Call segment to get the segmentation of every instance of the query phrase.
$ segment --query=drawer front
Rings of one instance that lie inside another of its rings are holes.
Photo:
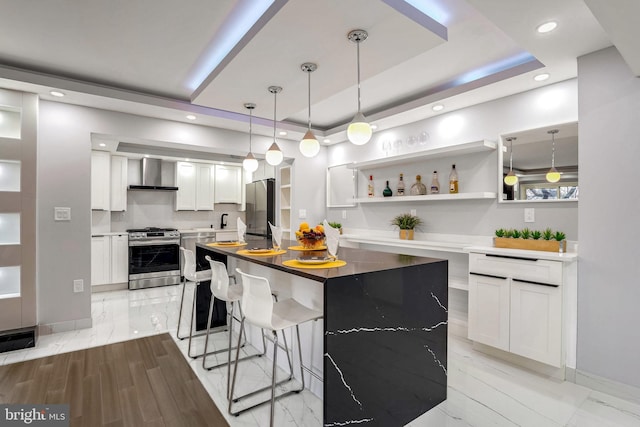
[[[529,259],[510,257],[497,256],[488,254],[474,253],[469,253],[469,271],[472,272],[512,278],[527,281],[560,286],[562,283],[562,263],[555,261]]]

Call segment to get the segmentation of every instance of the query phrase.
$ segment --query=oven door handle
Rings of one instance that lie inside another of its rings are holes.
[[[159,239],[157,240],[153,240],[135,241],[129,240],[129,245],[130,247],[134,246],[136,247],[143,246],[166,245],[179,245],[179,240],[173,239],[169,240],[165,240]]]

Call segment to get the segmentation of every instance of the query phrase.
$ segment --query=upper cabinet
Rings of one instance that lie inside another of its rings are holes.
[[[110,189],[110,153],[101,151],[91,151],[91,210],[110,210],[110,200],[111,196]]]
[[[111,211],[126,211],[127,205],[127,189],[128,167],[128,159],[123,156],[112,156],[111,159],[111,206],[110,204]]]
[[[356,177],[357,195],[354,200],[358,203],[395,203],[480,199],[495,199],[497,194],[494,190],[494,178],[490,172],[497,161],[495,155],[497,144],[491,141],[482,140],[450,146],[436,148],[373,160],[353,163],[345,167],[358,170],[358,176]],[[434,170],[437,171],[440,190],[439,194],[411,195],[411,187],[417,175],[421,175],[422,183],[429,188]],[[455,164],[459,179],[459,193],[450,194],[448,190],[449,174],[453,164]],[[405,187],[404,196],[396,196],[399,174],[403,174]],[[367,189],[370,175],[374,181],[374,196],[369,198]],[[386,186],[387,180],[392,191],[392,197],[383,197],[382,191]],[[335,183],[331,181],[329,185],[344,185],[344,179]]]
[[[179,189],[176,193],[176,210],[190,210],[194,211],[201,210],[213,210],[214,194],[214,176],[215,172],[214,165],[188,162],[176,162],[176,178],[175,182]]]
[[[242,169],[240,166],[226,165],[215,165],[215,203],[227,203],[242,204]]]

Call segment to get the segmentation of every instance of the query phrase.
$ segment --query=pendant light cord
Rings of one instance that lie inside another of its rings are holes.
[[[510,172],[512,169],[512,151],[513,139],[515,138],[511,138],[509,139],[510,143]]]
[[[555,133],[556,132],[552,133],[552,168],[555,167]]]
[[[357,51],[357,94],[358,92],[357,101],[357,111],[361,113],[361,95],[360,74],[360,54],[359,49],[360,41],[358,41],[357,43],[356,41]]]
[[[251,108],[249,109],[250,113],[249,129],[250,131],[249,138],[250,148],[249,153],[252,153],[252,111],[253,109]]]
[[[276,143],[276,116],[277,118],[276,111],[276,107],[277,103],[276,102],[277,93],[274,89],[274,121],[273,119],[274,124],[273,129],[273,142]]]
[[[311,130],[311,104],[310,100],[311,92],[311,72],[307,70],[308,76],[308,130]]]

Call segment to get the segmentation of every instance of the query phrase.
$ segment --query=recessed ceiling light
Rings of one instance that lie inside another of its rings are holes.
[[[183,159],[187,162],[188,162],[191,160],[188,158]]]
[[[147,154],[144,155],[145,158],[149,158],[149,155]]]
[[[377,125],[373,124],[370,126],[372,130],[376,130],[378,127]]]
[[[186,118],[189,120],[196,120],[196,116],[191,114],[187,115],[186,114]]]
[[[286,136],[288,133],[285,131],[280,131],[279,134],[281,136]]]
[[[539,82],[542,81],[547,80],[550,76],[550,74],[548,73],[542,73],[534,76],[534,80]]]
[[[64,93],[59,91],[53,90],[49,92],[52,96],[59,97],[64,97],[65,95]]]
[[[323,142],[325,143],[329,143],[332,141],[329,139],[324,139]]]
[[[557,22],[553,21],[549,21],[538,26],[537,28],[537,32],[542,33],[547,33],[553,31],[558,26]]]
[[[106,144],[104,143],[100,143],[99,146],[102,147],[106,147]]]
[[[444,105],[440,104],[437,104],[432,107],[433,112],[434,111],[440,111],[444,109]]]

